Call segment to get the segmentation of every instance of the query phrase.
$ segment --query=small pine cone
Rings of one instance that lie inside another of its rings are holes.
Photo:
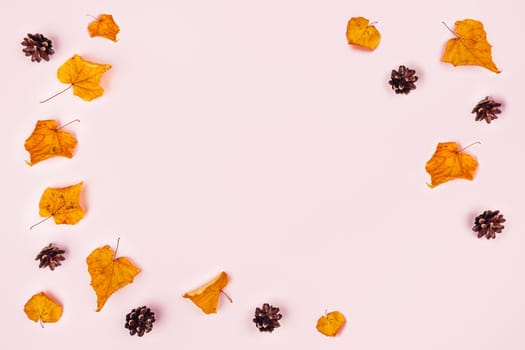
[[[484,212],[475,218],[475,222],[473,227],[473,231],[477,232],[478,239],[484,236],[488,239],[492,239],[496,238],[496,233],[501,233],[504,228],[504,225],[502,225],[506,220],[501,213],[499,215],[499,210],[493,211],[489,210],[485,210]]]
[[[38,33],[34,34],[29,34],[29,32],[20,44],[24,46],[23,51],[26,56],[31,56],[31,61],[34,62],[34,61],[39,62],[43,59],[46,61],[49,61],[49,56],[54,54],[53,46],[52,41],[41,34]]]
[[[134,335],[136,334],[141,338],[145,333],[149,333],[152,329],[155,321],[155,314],[147,306],[142,306],[135,309],[132,309],[131,312],[126,315],[126,319],[125,328],[129,330],[130,335]]]
[[[279,320],[283,317],[279,312],[279,308],[272,306],[265,302],[261,308],[257,307],[255,311],[255,317],[253,320],[260,332],[272,332],[276,328],[280,327]]]
[[[391,79],[389,83],[396,94],[408,94],[412,90],[417,89],[414,83],[418,80],[418,76],[415,75],[415,70],[408,68],[403,65],[400,65],[397,71],[392,69],[391,75]]]
[[[471,113],[475,113],[476,115],[475,121],[480,121],[485,120],[490,125],[491,121],[498,118],[497,114],[501,114],[500,106],[501,108],[501,104],[491,99],[487,96],[482,100],[478,102],[478,103],[473,109]]]
[[[61,266],[61,261],[65,261],[65,257],[62,255],[65,251],[54,246],[51,242],[50,244],[42,249],[38,254],[35,259],[40,261],[39,268],[44,268],[49,267],[53,271],[57,266]]]

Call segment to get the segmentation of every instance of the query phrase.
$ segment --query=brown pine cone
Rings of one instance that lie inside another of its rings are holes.
[[[255,311],[255,317],[253,320],[260,332],[272,332],[276,328],[280,327],[279,320],[283,317],[279,312],[279,308],[272,306],[265,302],[261,308],[257,307]]]
[[[40,62],[43,58],[45,61],[49,61],[49,56],[54,54],[53,46],[51,40],[39,33],[33,34],[28,33],[21,43],[24,46],[23,51],[26,56],[31,56],[31,62]]]
[[[494,211],[489,210],[485,210],[484,212],[476,217],[474,225],[472,229],[473,231],[478,233],[478,239],[484,236],[488,239],[492,239],[496,238],[496,233],[501,233],[504,228],[504,225],[502,225],[506,220],[503,216],[498,210]]]
[[[51,242],[50,244],[42,249],[38,254],[35,259],[40,261],[39,268],[44,268],[49,267],[53,271],[57,266],[61,266],[61,261],[65,261],[65,257],[63,255],[65,251],[54,246]]]
[[[396,94],[408,94],[412,90],[416,89],[415,83],[418,79],[418,76],[415,75],[415,70],[409,68],[401,64],[396,72],[396,70],[392,70],[391,74],[391,78],[389,83]]]
[[[473,109],[471,113],[476,113],[475,121],[481,121],[485,120],[490,125],[491,121],[498,118],[497,114],[501,114],[500,106],[501,108],[501,104],[491,99],[487,96],[482,100],[478,102],[478,103]]]

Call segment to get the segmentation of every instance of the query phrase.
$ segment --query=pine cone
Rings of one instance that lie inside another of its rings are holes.
[[[415,75],[415,70],[408,68],[403,65],[400,65],[397,71],[392,69],[391,75],[391,79],[389,83],[396,94],[408,94],[412,90],[417,89],[414,83],[418,80],[418,76]]]
[[[31,56],[31,61],[34,62],[35,61],[40,62],[42,58],[46,61],[49,61],[49,56],[55,53],[52,47],[52,41],[41,34],[38,33],[34,34],[30,34],[28,33],[21,43],[24,46],[23,51],[26,56]]]
[[[276,328],[280,327],[279,320],[283,317],[279,312],[279,308],[271,306],[267,303],[264,303],[261,310],[258,306],[255,311],[255,317],[253,320],[260,332],[272,332]]]
[[[478,103],[473,109],[471,113],[476,113],[475,121],[480,121],[485,120],[490,125],[491,121],[498,118],[497,114],[501,113],[500,106],[501,108],[501,103],[496,102],[487,96],[482,100],[478,102]]]
[[[126,319],[125,328],[129,330],[130,335],[134,335],[136,334],[141,338],[145,333],[149,333],[152,329],[155,321],[155,314],[147,306],[142,306],[135,309],[132,309],[130,313],[126,315]]]
[[[506,220],[501,213],[499,215],[499,210],[493,211],[489,210],[485,210],[484,212],[475,218],[475,222],[472,230],[478,233],[478,239],[484,236],[488,239],[492,239],[496,238],[496,233],[501,233],[504,228],[504,225],[502,225]]]
[[[54,246],[51,242],[48,246],[44,247],[36,257],[35,260],[40,260],[39,268],[44,268],[49,267],[53,271],[57,266],[61,266],[61,261],[65,261],[65,257],[62,255],[65,251]]]

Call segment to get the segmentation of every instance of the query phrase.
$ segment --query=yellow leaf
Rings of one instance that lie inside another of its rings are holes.
[[[113,293],[131,283],[132,283],[134,278],[141,270],[134,265],[127,257],[120,257],[115,259],[113,250],[107,245],[94,250],[87,258],[88,271],[91,277],[91,284],[97,296],[97,312],[101,310],[108,299]]]
[[[466,19],[461,21],[457,21],[455,29],[453,32],[456,37],[448,40],[444,53],[441,59],[444,62],[450,63],[455,66],[462,65],[475,65],[484,67],[496,73],[500,73],[500,71],[496,66],[492,59],[492,55],[491,50],[492,46],[488,43],[486,34],[482,22],[471,19]]]
[[[335,336],[344,325],[346,321],[345,317],[341,312],[337,311],[333,311],[320,317],[317,322],[317,328],[319,332],[327,336]]]
[[[40,322],[46,323],[57,322],[60,318],[62,314],[63,307],[45,294],[43,291],[32,296],[27,302],[24,307],[24,311],[29,319],[35,322],[42,321]]]
[[[433,156],[426,164],[426,170],[431,176],[431,182],[428,186],[432,188],[453,179],[461,179],[473,180],[478,164],[477,160],[470,155],[464,152],[460,148],[456,142],[447,142],[443,143],[439,143]]]
[[[381,38],[379,31],[374,26],[369,23],[369,20],[363,17],[354,17],[349,20],[347,27],[346,36],[349,44],[355,45],[373,50],[379,45]]]
[[[100,81],[104,73],[112,67],[108,64],[101,64],[95,63],[85,60],[79,55],[75,55],[58,68],[57,76],[60,81],[73,87],[73,93],[78,96],[87,101],[90,101],[95,98],[102,96],[104,91],[100,85]]]
[[[24,145],[26,150],[30,153],[30,162],[27,163],[31,166],[46,159],[56,156],[63,156],[68,158],[72,158],[77,141],[73,135],[60,129],[55,120],[38,120],[34,130],[28,139],[26,140]]]
[[[42,195],[39,204],[40,212],[40,216],[45,217],[50,217],[52,216],[56,224],[67,224],[74,225],[84,217],[85,213],[79,202],[83,182],[78,183],[78,184],[61,188],[47,188]]]
[[[218,276],[216,276],[213,280],[198,288],[184,294],[183,297],[188,298],[200,308],[201,308],[204,313],[208,314],[217,312],[217,307],[219,299],[220,294],[224,288],[228,283],[228,276],[225,272],[221,272]]]
[[[106,38],[115,42],[117,41],[116,36],[120,30],[119,26],[116,24],[111,14],[101,14],[92,22],[88,26],[88,30],[91,37],[100,36]]]

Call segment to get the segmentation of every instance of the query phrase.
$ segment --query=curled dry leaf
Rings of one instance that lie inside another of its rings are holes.
[[[447,142],[443,143],[439,143],[434,154],[426,164],[426,170],[431,176],[431,184],[426,184],[431,188],[454,179],[462,179],[473,180],[478,164],[477,160],[462,150],[456,142]]]
[[[73,87],[73,93],[86,101],[90,101],[103,95],[104,90],[100,85],[100,81],[104,73],[112,67],[108,64],[100,64],[84,60],[80,55],[75,55],[58,68],[57,75],[59,81],[66,84],[70,84],[67,88],[61,91],[47,99],[40,102],[42,103],[46,102]]]
[[[482,22],[471,19],[467,19],[460,21],[456,21],[456,26],[453,32],[456,37],[448,40],[441,61],[453,64],[454,66],[463,65],[477,65],[488,69],[496,73],[502,72],[496,66],[492,59],[491,46],[488,42],[486,33],[483,26]]]
[[[105,246],[94,250],[87,258],[88,271],[91,277],[91,285],[97,296],[97,312],[101,310],[108,299],[113,293],[133,282],[134,278],[141,270],[132,263],[128,258],[124,257],[115,258],[115,252],[111,249],[109,245]]]
[[[344,316],[341,312],[337,311],[332,311],[320,317],[317,322],[317,330],[321,333],[327,336],[335,336],[345,324],[346,320]]]
[[[26,303],[24,307],[24,311],[29,319],[35,322],[42,321],[40,322],[46,323],[57,322],[60,318],[62,314],[63,308],[61,305],[48,296],[44,292],[40,292],[32,296]]]
[[[31,166],[46,159],[56,156],[61,156],[69,158],[72,158],[74,150],[77,144],[76,138],[71,134],[59,128],[56,120],[38,120],[34,130],[30,136],[25,142],[24,147],[30,154],[30,162],[26,162]]]
[[[347,27],[346,36],[349,44],[358,46],[366,48],[374,51],[379,44],[381,39],[381,35],[378,30],[374,26],[369,23],[369,20],[363,17],[354,17],[349,20]]]
[[[222,272],[212,280],[204,285],[198,288],[184,294],[183,297],[188,298],[196,305],[206,314],[216,313],[220,294],[225,287],[228,283],[228,275],[224,272]]]
[[[88,25],[88,30],[91,37],[99,36],[106,38],[115,42],[117,41],[116,36],[120,30],[119,26],[116,24],[111,14],[101,14],[93,21]]]
[[[47,188],[42,195],[39,204],[40,212],[40,216],[48,218],[52,216],[56,224],[67,224],[74,225],[84,217],[85,213],[80,204],[80,196],[83,182],[74,185],[61,188]]]

